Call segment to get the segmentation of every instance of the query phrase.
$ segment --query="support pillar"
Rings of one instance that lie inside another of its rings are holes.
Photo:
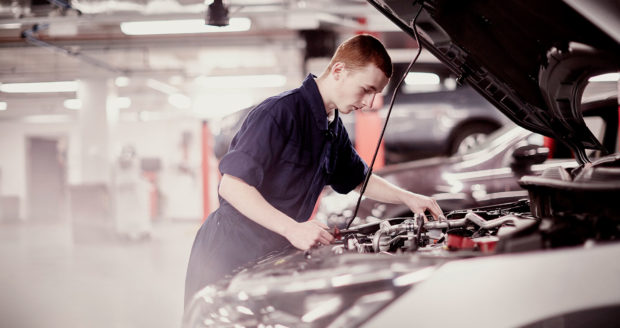
[[[70,213],[74,243],[89,243],[113,240],[117,237],[120,225],[115,220],[116,207],[114,190],[112,182],[111,137],[113,135],[110,131],[118,117],[117,109],[112,106],[111,99],[115,90],[109,88],[107,78],[103,77],[92,77],[78,81],[77,95],[81,102],[73,151],[75,159],[70,170],[73,171],[69,193]]]
[[[110,182],[110,126],[110,114],[108,111],[108,101],[109,96],[108,83],[106,78],[92,78],[90,79],[80,80],[77,94],[82,103],[82,107],[79,116],[79,167],[77,168],[80,173],[78,179],[78,183],[83,184],[100,183],[108,186]],[[110,107],[110,111],[114,110]]]
[[[377,111],[383,107],[383,98],[382,94],[377,94],[372,105],[370,110],[364,112],[360,111],[355,111],[355,147],[361,158],[370,166],[382,129],[382,120]],[[385,151],[384,142],[382,139],[373,168],[373,171],[382,168],[385,164]]]

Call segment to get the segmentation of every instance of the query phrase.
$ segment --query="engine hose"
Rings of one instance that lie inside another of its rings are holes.
[[[473,212],[469,212],[463,219],[444,221],[440,221],[424,222],[423,216],[416,216],[417,223],[411,220],[406,220],[392,227],[388,221],[382,221],[378,229],[373,236],[373,249],[376,253],[381,251],[381,241],[393,234],[399,234],[405,232],[416,232],[415,239],[411,245],[410,251],[415,251],[418,249],[422,228],[430,229],[439,229],[465,227],[470,223],[476,226],[480,229],[490,229],[499,227],[507,223],[511,223],[518,227],[523,227],[535,224],[536,220],[523,219],[513,215],[509,215],[488,221]]]

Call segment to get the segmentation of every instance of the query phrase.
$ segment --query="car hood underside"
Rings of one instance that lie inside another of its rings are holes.
[[[466,1],[437,0],[433,1],[368,0],[380,11],[406,32],[414,37],[413,21],[419,10],[420,14],[415,24],[420,36],[420,43],[457,74],[460,81],[468,83],[516,123],[532,131],[560,140],[574,151],[580,163],[588,162],[585,149],[604,149],[584,123],[580,106],[582,93],[590,77],[604,73],[617,71],[620,67],[620,53],[619,36],[598,26],[606,26],[605,19],[613,25],[619,10],[612,5],[609,10],[594,0],[590,6],[595,8],[575,8],[563,1],[556,0],[548,1],[520,0],[494,1],[488,0]],[[600,11],[607,15],[597,15]]]

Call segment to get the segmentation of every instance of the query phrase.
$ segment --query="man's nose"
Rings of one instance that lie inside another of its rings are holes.
[[[366,107],[370,107],[372,104],[374,100],[375,94],[373,93],[369,94],[367,94],[363,97],[362,104]]]

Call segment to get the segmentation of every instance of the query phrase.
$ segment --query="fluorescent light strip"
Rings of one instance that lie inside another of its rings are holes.
[[[16,29],[21,28],[21,24],[19,23],[9,23],[7,24],[0,24],[0,29]]]
[[[63,104],[65,108],[73,110],[80,110],[82,106],[82,101],[79,99],[67,99],[65,100],[64,100]]]
[[[131,105],[131,99],[127,97],[117,97],[112,100],[115,107],[119,109],[125,109],[130,107]],[[78,99],[74,98],[72,99],[68,99],[64,100],[64,107],[68,109],[75,110],[80,110],[82,107],[82,103],[81,99]]]
[[[147,86],[153,89],[169,95],[179,93],[178,89],[175,87],[165,83],[159,81],[154,79],[148,79],[147,82]]]
[[[125,87],[129,85],[129,78],[125,76],[120,76],[115,79],[115,85],[118,87]]]
[[[131,99],[128,97],[118,97],[113,100],[115,105],[118,109],[125,109],[131,107]]]
[[[64,123],[73,121],[73,118],[69,115],[61,115],[56,114],[52,115],[33,115],[24,117],[21,121],[27,123],[47,124],[56,123]]]
[[[181,109],[187,109],[191,107],[192,103],[191,99],[188,97],[182,94],[178,93],[174,94],[170,94],[168,98],[168,102],[175,107]]]
[[[24,83],[6,83],[0,84],[0,91],[7,93],[43,93],[66,92],[76,92],[78,88],[77,81],[60,81],[56,82],[46,82]]]
[[[205,25],[205,21],[201,19],[181,20],[149,21],[125,22],[121,23],[121,29],[124,34],[129,35],[150,35],[173,34],[209,33],[218,32],[231,32],[246,31],[250,29],[251,23],[250,18],[240,17],[229,19],[230,25],[221,27]]]

